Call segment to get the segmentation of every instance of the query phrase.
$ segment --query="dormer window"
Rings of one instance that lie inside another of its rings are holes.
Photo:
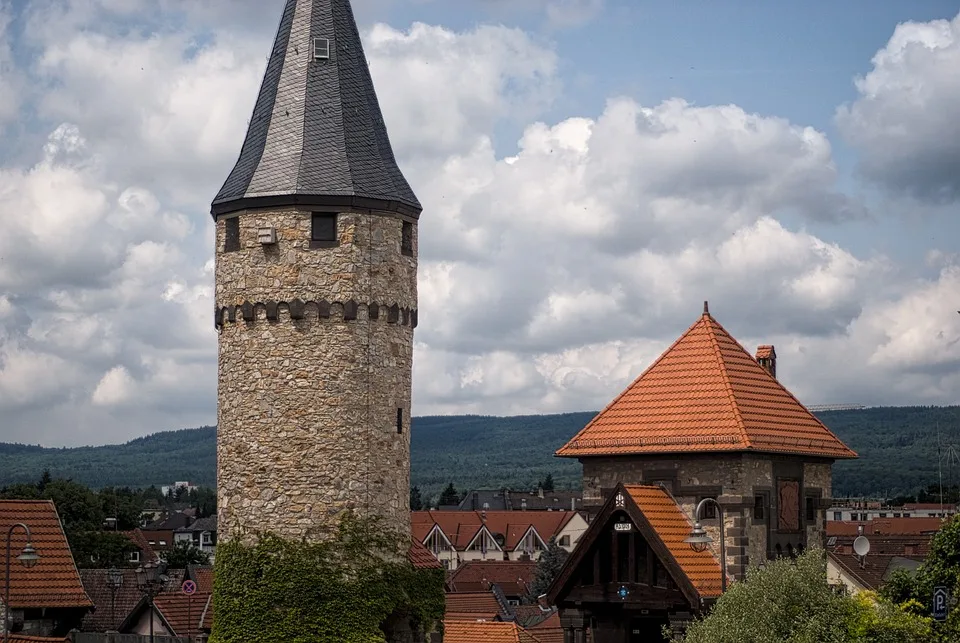
[[[315,60],[327,60],[330,56],[330,43],[329,39],[323,38],[313,38],[313,51]]]
[[[333,213],[313,213],[311,223],[311,248],[329,248],[338,246],[337,229],[337,214]]]

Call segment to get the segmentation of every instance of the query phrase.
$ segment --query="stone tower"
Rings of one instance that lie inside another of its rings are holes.
[[[216,223],[216,323],[219,333],[218,480],[220,538],[249,538],[256,532],[269,531],[286,538],[316,540],[331,532],[344,511],[383,516],[386,526],[409,532],[409,457],[413,329],[417,326],[417,223],[422,207],[395,162],[349,0],[286,0],[280,25],[239,159],[211,206]]]

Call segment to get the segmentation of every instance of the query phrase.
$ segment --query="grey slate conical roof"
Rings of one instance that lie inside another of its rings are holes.
[[[286,0],[283,16],[239,159],[211,206],[214,216],[252,207],[273,207],[285,205],[348,206],[395,211],[417,217],[422,207],[398,167],[392,151],[349,0]],[[314,38],[329,39],[329,59],[314,60]]]

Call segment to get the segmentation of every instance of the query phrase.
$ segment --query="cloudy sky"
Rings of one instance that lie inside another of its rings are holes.
[[[353,0],[395,151],[425,210],[421,218],[420,321],[416,336],[414,410],[416,414],[553,412],[601,408],[697,318],[706,299],[717,319],[751,351],[759,342],[776,344],[781,379],[805,403],[952,404],[960,402],[960,20],[956,2],[650,2],[630,0]],[[280,0],[0,0],[0,440],[56,446],[116,442],[152,432],[215,422],[216,340],[212,325],[213,245],[209,205],[236,159],[283,5]]]

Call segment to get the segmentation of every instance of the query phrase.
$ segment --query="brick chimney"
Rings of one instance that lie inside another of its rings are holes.
[[[776,355],[774,345],[762,345],[757,348],[756,359],[760,366],[764,368],[772,377],[776,378]]]

